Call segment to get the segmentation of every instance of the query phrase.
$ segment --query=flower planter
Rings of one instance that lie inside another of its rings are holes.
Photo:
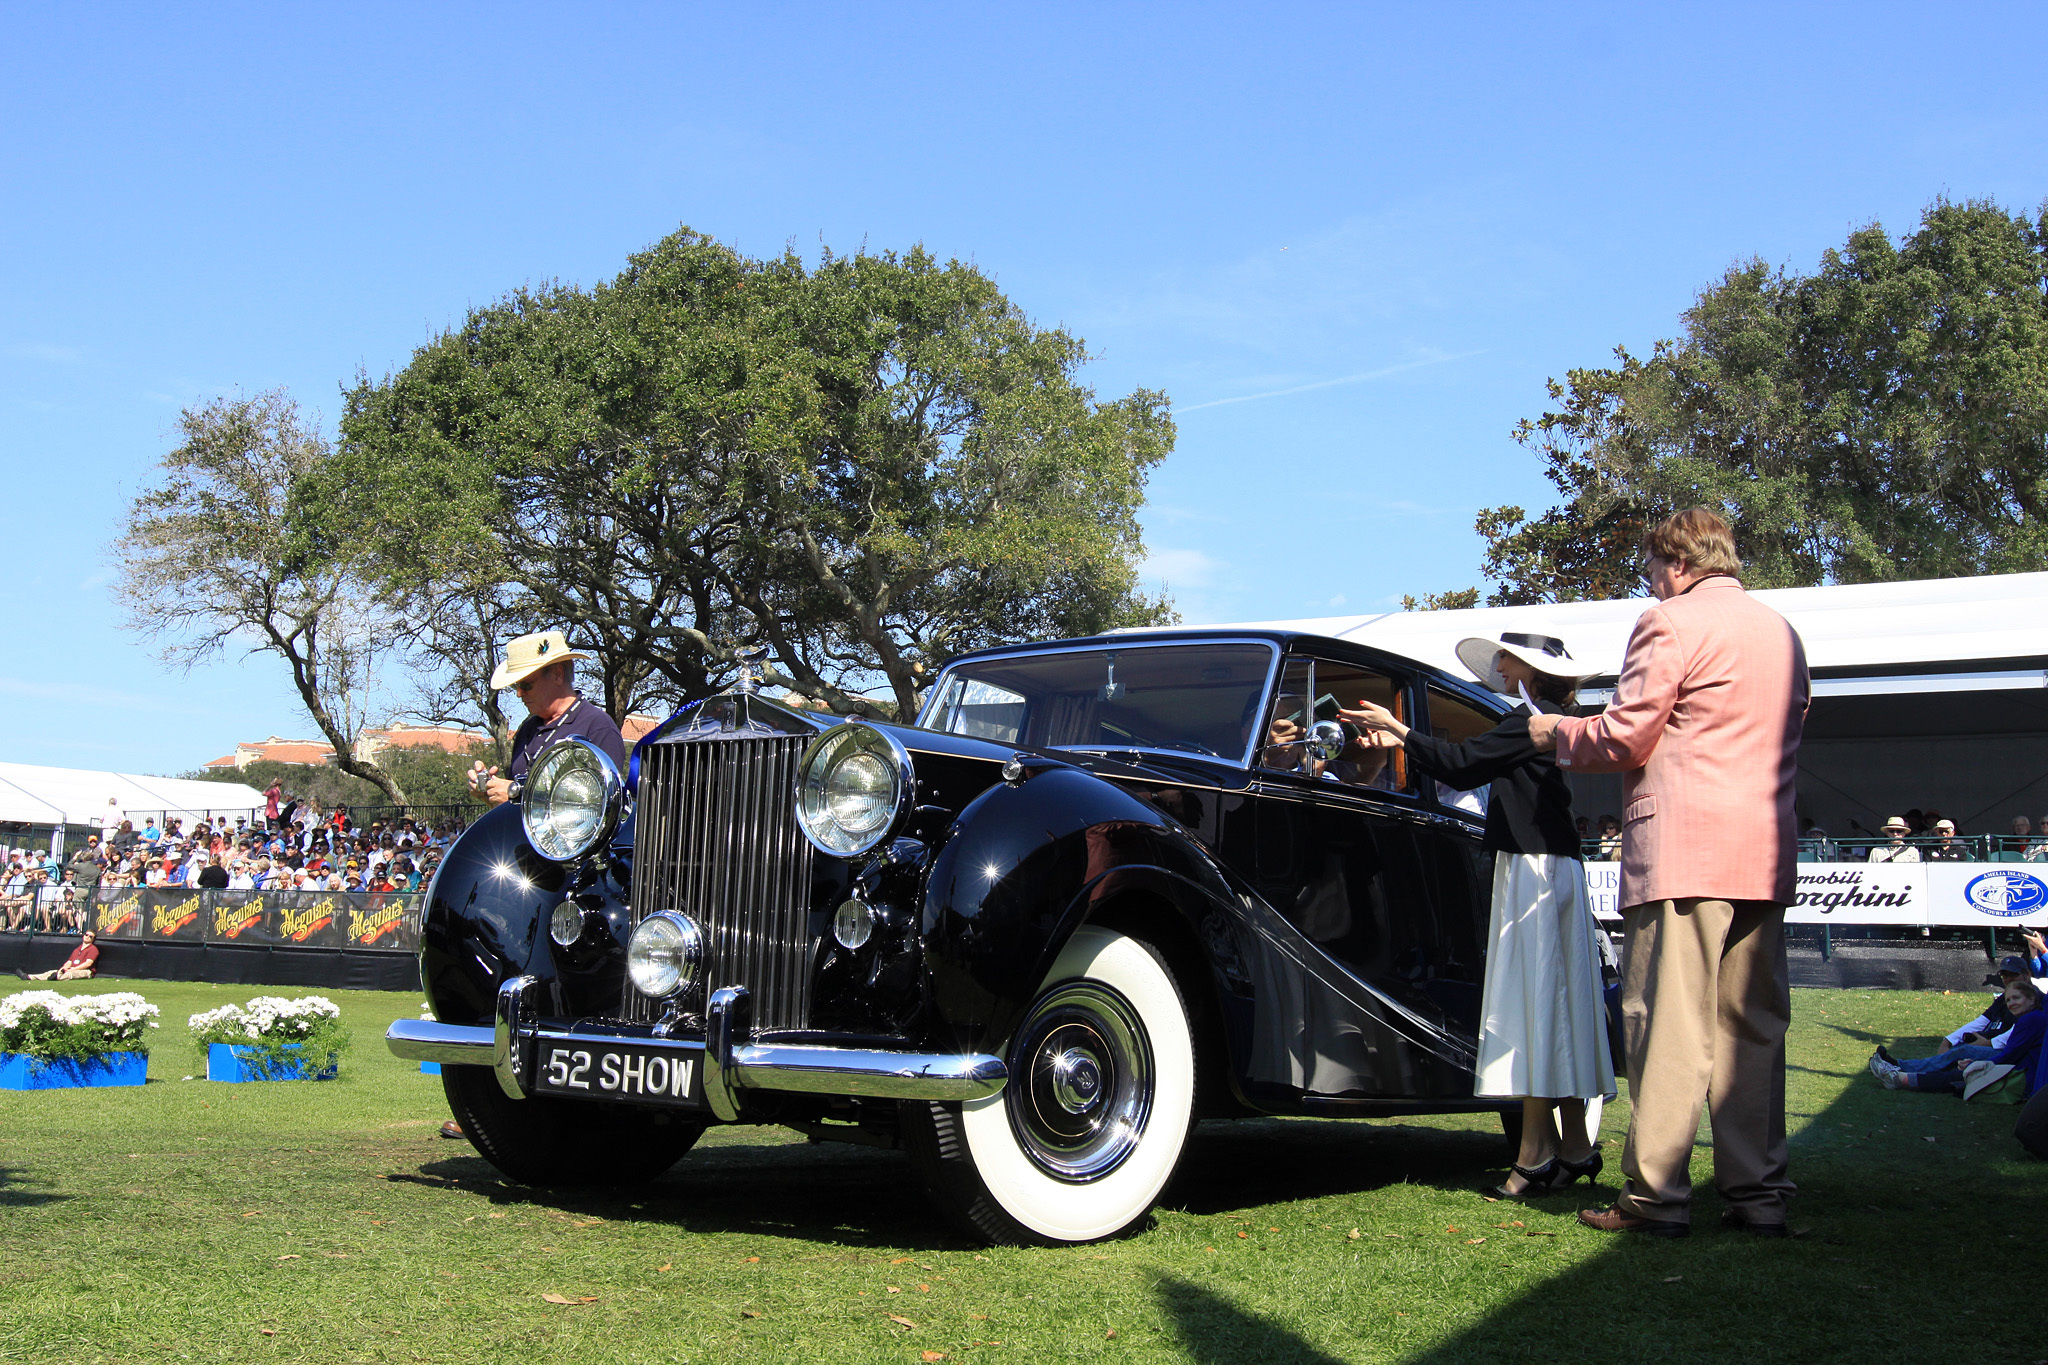
[[[272,1080],[330,1080],[338,1075],[338,1057],[330,1051],[325,1069],[314,1071],[312,1062],[301,1055],[296,1044],[287,1050],[287,1058],[265,1072],[263,1051],[255,1048],[215,1043],[208,1046],[207,1080],[236,1083]]]
[[[146,1080],[148,1057],[146,1051],[110,1052],[86,1061],[63,1059],[43,1061],[20,1053],[0,1053],[0,1090],[41,1090],[67,1088],[121,1086],[142,1086]]]

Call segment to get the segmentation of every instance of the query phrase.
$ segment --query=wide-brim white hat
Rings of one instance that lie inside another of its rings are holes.
[[[550,630],[517,637],[508,643],[504,660],[497,666],[489,682],[493,691],[511,687],[534,672],[565,660],[589,660],[593,656],[570,649],[563,633],[559,630]]]
[[[1545,675],[1575,680],[1590,676],[1597,670],[1571,658],[1562,641],[1554,636],[1523,632],[1506,632],[1497,639],[1469,636],[1457,645],[1456,652],[1461,662],[1492,690],[1505,694],[1511,690],[1495,666],[1495,657],[1505,651]]]

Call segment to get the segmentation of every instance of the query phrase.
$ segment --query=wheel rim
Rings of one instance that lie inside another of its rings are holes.
[[[1156,1079],[1149,1039],[1137,1014],[1121,994],[1097,982],[1073,982],[1054,987],[1033,1008],[1018,1036],[1010,1085],[1004,1087],[1011,1126],[1020,1145],[1036,1166],[1056,1179],[1078,1184],[1101,1179],[1116,1169],[1141,1142],[1152,1110]]]

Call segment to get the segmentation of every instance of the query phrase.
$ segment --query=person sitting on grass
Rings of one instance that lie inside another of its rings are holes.
[[[1969,1022],[1945,1035],[1944,1042],[1947,1048],[1976,1044],[1988,1044],[1993,1038],[2009,1029],[2015,1021],[2007,1008],[2005,990],[2015,981],[2025,981],[2031,978],[2027,963],[2019,957],[2008,956],[2001,959],[1997,971],[1985,978],[1983,984],[1997,987],[1984,1011]],[[1877,1054],[1887,1061],[1895,1061],[1884,1048],[1880,1047]]]
[[[94,933],[87,931],[78,944],[59,967],[42,973],[31,974],[16,968],[16,974],[25,980],[79,980],[92,978],[96,972],[96,963],[101,951],[96,946]]]
[[[1872,1072],[1888,1090],[1904,1089],[1961,1094],[1966,1088],[1965,1065],[1979,1060],[2019,1069],[2031,1079],[2040,1052],[2044,1030],[2048,1030],[2048,1012],[2040,1009],[2042,997],[2030,980],[2016,979],[2005,988],[2005,1005],[2014,1022],[2011,1027],[1988,1042],[1948,1048],[1930,1057],[1898,1061],[1881,1047],[1869,1063]]]

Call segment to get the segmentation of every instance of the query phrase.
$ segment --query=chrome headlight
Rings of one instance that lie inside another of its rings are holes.
[[[629,977],[636,990],[652,998],[661,999],[683,993],[695,982],[702,956],[702,937],[694,921],[677,911],[661,911],[642,921],[635,929],[628,944],[627,961]]]
[[[616,824],[623,798],[623,782],[610,757],[587,740],[572,736],[545,749],[526,773],[521,816],[527,838],[537,852],[551,860],[563,863],[588,853],[608,835]]]
[[[888,837],[910,800],[915,780],[909,754],[900,743],[881,729],[852,720],[824,732],[811,742],[803,756],[796,790],[796,816],[805,835],[820,851],[843,857],[863,853]]]

